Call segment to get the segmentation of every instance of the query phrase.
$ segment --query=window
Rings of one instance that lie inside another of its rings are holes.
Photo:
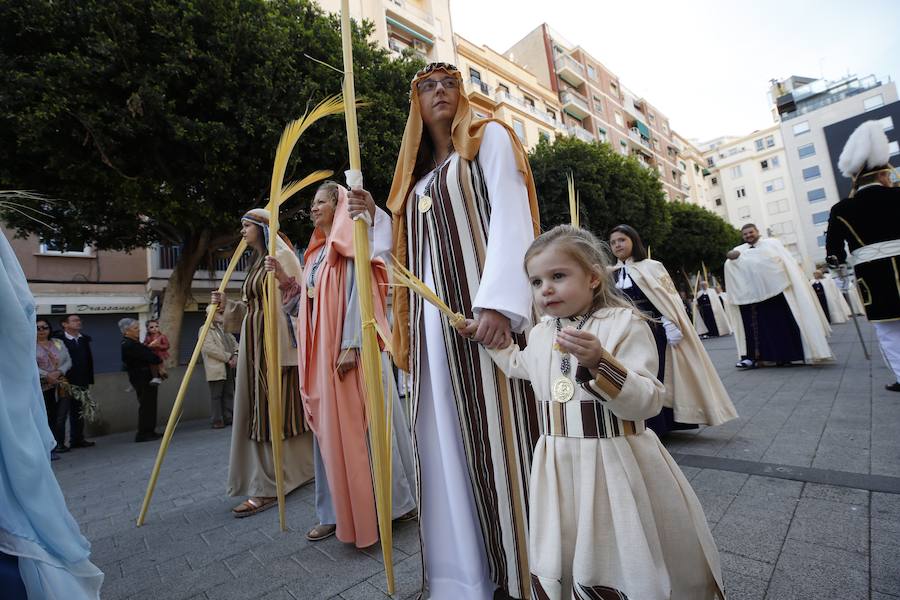
[[[767,203],[767,210],[770,215],[774,215],[789,212],[789,207],[787,199],[782,199],[780,200],[772,201]]]
[[[669,130],[668,124],[667,123],[663,123],[662,128],[664,133],[667,135],[670,133]]]
[[[551,137],[549,132],[545,131],[546,130],[539,129],[539,139],[542,140],[551,141]]]
[[[789,234],[794,232],[794,225],[793,221],[785,221],[781,222],[772,224],[769,228],[771,234],[775,235],[779,235]]]
[[[898,144],[898,141],[889,141],[889,148],[890,156],[895,156],[900,154],[900,144]]]
[[[43,255],[60,256],[89,257],[93,256],[92,246],[88,245],[72,248],[56,240],[50,239],[42,239],[39,248],[39,253]]]
[[[761,169],[764,171],[769,169],[769,161],[767,160],[762,160],[760,163]]]
[[[878,94],[878,95],[867,98],[864,101],[864,110],[869,111],[880,107],[884,105],[884,100],[882,94]]]
[[[625,156],[629,155],[628,154],[628,149],[627,144],[624,140],[620,140],[620,153]]]
[[[740,178],[742,175],[742,170],[740,165],[737,165],[731,168],[731,176],[734,178]]]
[[[815,148],[813,143],[809,143],[798,148],[798,154],[800,159],[816,155]]]
[[[772,156],[770,160],[770,164],[772,168],[775,168],[780,166],[780,157],[778,156]]]
[[[517,119],[513,119],[513,128],[516,134],[524,145],[526,142],[526,136],[525,131],[524,124],[521,120]]]
[[[624,119],[621,113],[617,112],[615,114],[615,123],[621,127],[625,127],[625,124]]]
[[[879,123],[882,127],[883,131],[888,132],[886,131],[891,131],[894,127],[892,117],[888,116],[881,119],[879,119]]]
[[[509,87],[504,84],[500,83],[499,85],[498,83],[498,90],[503,93],[509,95],[510,91]]]
[[[714,162],[714,157],[711,156],[706,159],[706,160],[708,167],[713,167],[715,163]]]
[[[812,203],[821,201],[826,199],[826,194],[824,188],[818,188],[811,190],[807,191],[808,202]]]
[[[590,79],[595,80],[596,80],[596,71],[594,67],[588,64],[587,69],[587,73]]]
[[[767,194],[775,191],[779,191],[784,189],[784,183],[783,178],[777,178],[772,180],[771,180],[764,183],[764,188]]]
[[[763,151],[764,149],[764,139],[760,138],[760,139],[755,140],[755,143],[756,151]]]
[[[659,150],[660,147],[659,140],[655,138],[652,141],[653,147],[654,149]]]
[[[602,104],[602,100],[599,96],[595,95],[592,96],[593,99],[593,103],[595,112],[602,113],[603,111]]]
[[[683,161],[679,161],[679,166],[682,171],[686,171],[687,170],[686,165]]]
[[[722,206],[722,200],[721,198],[717,198],[714,200],[715,206]]]
[[[736,194],[737,198],[741,198],[746,197],[746,193],[745,188],[742,186],[736,189]]]
[[[718,185],[718,178],[716,177],[712,177],[711,180],[711,184],[714,185]]]
[[[614,96],[618,97],[619,93],[618,87],[616,83],[614,82],[610,82],[610,88]]]
[[[525,104],[532,108],[536,107],[535,106],[535,100],[527,96],[524,96],[524,100]]]
[[[766,147],[769,148],[774,147],[775,143],[774,137],[775,136],[771,135],[765,138],[766,143]]]
[[[598,137],[599,141],[604,142],[608,142],[608,139],[607,132],[604,128],[600,127],[598,127]]]
[[[812,218],[813,224],[818,225],[822,224],[827,223],[829,217],[830,211],[823,211],[817,212],[812,214]]]
[[[675,169],[671,170],[671,173],[673,181],[677,181],[678,173]]]
[[[750,206],[741,206],[738,210],[738,219],[749,219],[751,216]]]
[[[655,115],[652,113],[648,113],[648,118],[651,123],[655,122]]]
[[[822,235],[817,236],[817,243],[818,247],[825,247],[826,245],[826,237],[824,234]]]
[[[481,81],[481,75],[479,71],[470,67],[469,70],[470,78],[474,81],[478,82],[479,84]]]
[[[810,129],[808,121],[804,121],[793,125],[793,132],[794,136],[797,136],[806,133],[810,131]]]
[[[821,177],[820,167],[817,165],[815,165],[810,167],[802,169],[802,173],[804,181],[809,181]]]
[[[547,109],[547,115],[553,120],[555,121],[557,119],[557,115],[555,112],[555,111]]]

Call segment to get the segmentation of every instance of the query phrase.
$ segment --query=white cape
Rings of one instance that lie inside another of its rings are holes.
[[[733,308],[731,314],[736,316],[733,321],[738,357],[746,355],[746,338],[739,310],[739,306],[758,303],[783,293],[793,316],[799,328],[804,351],[804,358],[807,363],[831,360],[833,356],[826,338],[832,332],[822,309],[808,281],[792,256],[776,238],[759,239],[754,248],[745,243],[733,249],[741,253],[738,258],[725,260],[726,285]]]
[[[703,294],[708,294],[716,325],[720,336],[728,335],[732,333],[732,327],[730,319],[725,310],[719,294],[713,289],[698,290],[697,299]],[[708,333],[708,329],[699,311],[699,306],[696,298],[693,304],[693,319],[696,330],[699,335],[704,335]]]
[[[810,280],[811,285],[816,283],[817,281],[822,284],[826,299],[830,318],[832,324],[839,324],[846,323],[850,316],[850,308],[837,286],[836,282],[827,276],[820,280]]]

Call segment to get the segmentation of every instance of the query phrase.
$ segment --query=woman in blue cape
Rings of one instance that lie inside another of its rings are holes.
[[[34,334],[35,306],[23,272],[6,238],[0,233],[0,350],[5,358],[0,363],[0,587],[3,599],[73,600],[98,599],[104,574],[89,561],[90,547],[68,510],[50,464],[50,451],[55,445],[43,404],[35,354]]]

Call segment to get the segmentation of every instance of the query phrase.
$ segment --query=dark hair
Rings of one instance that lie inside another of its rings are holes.
[[[753,228],[758,230],[758,227],[753,223],[745,223],[741,228],[741,232],[742,232],[746,229]]]
[[[70,313],[72,314],[67,314],[63,316],[60,320],[60,325],[67,323],[71,317],[79,317],[81,316],[75,313]]]
[[[52,332],[52,326],[49,321],[45,318],[41,317],[37,317],[35,321],[35,325],[37,326],[38,324],[43,323],[47,325],[48,329]]]
[[[152,323],[157,323],[155,324],[159,325],[159,320],[157,319],[149,319],[146,321],[146,325],[148,326]]]
[[[332,180],[326,180],[319,185],[316,192],[317,194],[320,192],[327,192],[329,196],[332,203],[336,206],[338,201],[339,194],[338,190],[339,184]]]
[[[435,146],[427,129],[423,127],[422,136],[418,147],[415,165],[413,171],[413,184],[434,168],[434,162]]]
[[[635,262],[639,262],[647,258],[646,250],[638,233],[635,228],[625,224],[621,224],[614,227],[610,231],[609,236],[616,232],[622,233],[629,238],[632,243],[632,252],[631,257]]]

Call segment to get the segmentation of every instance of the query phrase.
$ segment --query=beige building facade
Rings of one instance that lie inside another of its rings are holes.
[[[685,178],[686,168],[679,159],[679,148],[667,116],[647,100],[625,87],[618,77],[581,47],[566,40],[546,24],[542,24],[512,46],[504,55],[535,75],[538,81],[558,94],[562,110],[562,119],[566,132],[588,142],[595,141],[606,142],[623,155],[633,157],[647,168],[657,171],[667,198],[674,201],[685,201],[689,196],[689,188]]]
[[[454,47],[453,32],[449,4],[449,0],[350,0],[349,4],[352,19],[373,21],[375,27],[373,38],[381,47],[389,49],[394,54],[398,55],[409,48],[427,62],[440,61],[454,63],[456,58]],[[328,12],[340,13],[341,0],[317,0],[318,4]]]
[[[460,36],[455,35],[458,66],[464,78],[466,92],[474,111],[480,116],[497,118],[512,127],[525,147],[530,151],[543,137],[551,141],[558,135],[567,135],[562,119],[562,111],[558,96],[552,89],[538,81],[535,75],[487,46],[479,46]]]

